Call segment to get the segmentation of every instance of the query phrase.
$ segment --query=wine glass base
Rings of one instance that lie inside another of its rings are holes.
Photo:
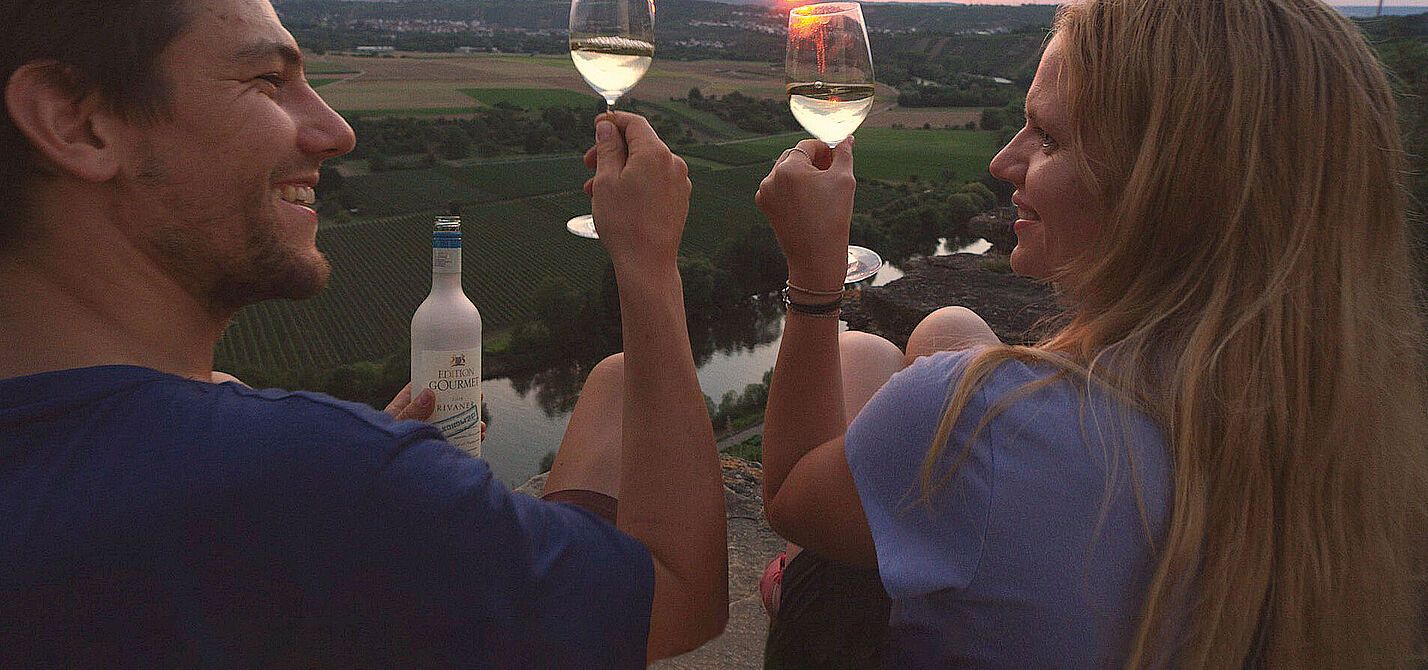
[[[883,259],[875,252],[864,247],[849,245],[848,250],[848,262],[845,282],[849,284],[860,282],[871,277],[876,274],[883,264]]]
[[[598,239],[599,237],[596,231],[592,215],[586,214],[571,218],[566,222],[566,227],[569,232],[577,236],[589,239]]]

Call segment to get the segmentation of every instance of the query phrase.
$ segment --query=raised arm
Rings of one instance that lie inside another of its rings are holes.
[[[837,318],[800,313],[790,308],[771,381],[763,431],[764,507],[773,529],[786,539],[854,565],[874,565],[875,559],[871,535],[842,449],[848,418],[845,414]],[[817,140],[806,140],[783,155],[760,187],[755,202],[770,220],[788,262],[789,300],[808,304],[825,303],[837,299],[826,294],[843,288],[846,266],[846,251],[855,185],[850,138],[831,151]]]
[[[600,238],[610,253],[618,284],[622,319],[625,373],[618,527],[644,544],[653,556],[656,577],[648,651],[650,660],[691,650],[720,633],[727,619],[727,569],[726,520],[721,473],[713,433],[695,369],[685,318],[681,280],[675,263],[691,190],[686,163],[668,150],[643,117],[619,112],[597,124],[596,173],[589,186]]]

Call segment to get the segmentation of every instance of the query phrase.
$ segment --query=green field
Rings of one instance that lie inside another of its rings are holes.
[[[641,100],[637,103],[640,110],[648,108],[664,113],[692,126],[697,130],[717,139],[731,139],[752,137],[752,133],[745,131],[709,112],[694,109],[682,102],[656,102]]]
[[[531,110],[541,110],[554,107],[592,107],[601,100],[593,94],[583,94],[568,90],[560,89],[518,88],[484,88],[480,89],[462,88],[460,92],[488,106],[494,106],[504,103]]]
[[[304,72],[309,75],[357,74],[358,71],[348,66],[336,63],[325,62],[319,59],[310,59],[304,62]]]
[[[909,129],[867,128],[856,132],[855,173],[861,177],[897,182],[908,181],[913,176],[924,178],[939,177],[944,170],[951,169],[959,180],[975,180],[985,174],[988,163],[999,149],[993,132],[955,129],[913,130]],[[729,144],[681,148],[684,152],[697,157],[731,165],[742,165],[771,161],[807,135],[789,134]]]
[[[589,200],[580,189],[591,173],[574,154],[355,175],[345,179],[344,194],[358,208],[357,219],[320,228],[317,241],[334,265],[330,287],[315,299],[300,302],[270,301],[243,309],[216,350],[218,366],[299,369],[383,358],[407,348],[410,315],[430,288],[430,221],[454,203],[461,207],[465,236],[464,287],[481,310],[487,331],[494,334],[528,317],[533,289],[546,277],[560,277],[581,290],[598,288],[608,260],[599,242],[573,237],[563,227],[569,217],[589,211]],[[748,226],[767,225],[752,199],[773,158],[800,138],[796,134],[731,144],[681,147],[678,152],[705,157],[692,163],[690,179],[694,185],[682,252],[709,256]],[[910,174],[935,175],[950,165],[961,179],[976,179],[996,150],[990,132],[866,129],[859,134],[856,172],[861,176],[900,182]],[[859,187],[858,210],[867,211],[898,196],[897,189],[867,182]]]
[[[399,110],[369,109],[343,110],[339,113],[348,120],[365,117],[456,117],[475,114],[482,109],[477,106],[469,107],[453,107]]]

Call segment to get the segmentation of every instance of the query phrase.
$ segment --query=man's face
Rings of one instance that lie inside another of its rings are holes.
[[[330,266],[315,245],[317,215],[310,207],[321,161],[351,151],[355,141],[351,128],[307,85],[297,44],[281,24],[268,0],[192,0],[198,8],[193,21],[161,54],[159,68],[170,89],[169,114],[156,123],[135,125],[125,139],[126,156],[119,182],[125,191],[118,200],[122,223],[162,269],[211,310],[224,312],[271,297],[300,298],[313,296],[326,284]]]

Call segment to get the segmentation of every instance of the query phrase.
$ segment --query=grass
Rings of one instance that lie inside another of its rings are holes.
[[[1009,256],[989,256],[978,262],[981,269],[1004,274],[1010,273],[1013,271],[1010,263]]]
[[[526,109],[537,110],[555,107],[592,107],[599,99],[593,94],[583,94],[568,90],[560,89],[506,88],[461,88],[460,92],[488,106],[495,106],[500,103],[505,103]]]
[[[340,114],[348,120],[366,117],[432,117],[469,115],[479,112],[481,108],[473,106],[471,107],[452,107],[421,109],[411,109],[395,110],[379,109],[357,110],[341,110]]]
[[[314,78],[308,80],[309,85],[314,88],[320,87],[342,80],[338,78]]]
[[[914,176],[925,178],[937,177],[950,168],[958,180],[976,180],[985,172],[988,164],[999,148],[993,132],[958,129],[917,129],[865,128],[856,133],[855,172],[858,176],[894,182],[908,181]],[[768,163],[800,139],[796,136],[777,136],[745,142],[684,148],[685,152],[701,158],[731,165],[748,165],[759,162]]]
[[[311,75],[357,74],[359,72],[344,64],[323,61],[319,59],[310,59],[304,62],[304,70],[306,74]]]
[[[761,463],[762,457],[762,435],[754,435],[738,444],[733,445],[723,451],[728,454],[741,458],[748,461],[757,462]]]
[[[359,220],[321,227],[317,243],[334,266],[329,287],[314,299],[299,302],[269,301],[243,309],[215,351],[220,366],[300,369],[384,358],[407,347],[410,316],[430,287],[430,222],[453,201],[460,203],[464,232],[463,288],[481,311],[487,333],[501,333],[528,315],[535,287],[547,276],[561,277],[580,290],[598,289],[609,259],[600,243],[571,236],[563,226],[568,217],[589,212],[590,201],[580,188],[590,173],[575,155],[550,159],[427,168],[348,177],[343,190],[363,208]],[[762,167],[697,172],[682,248],[683,253],[711,254],[744,227],[764,224],[752,201]]]
[[[697,130],[717,139],[730,139],[752,137],[751,133],[747,132],[709,112],[694,109],[681,102],[655,102],[640,100],[637,105],[641,108],[648,107],[672,116],[692,126]]]

